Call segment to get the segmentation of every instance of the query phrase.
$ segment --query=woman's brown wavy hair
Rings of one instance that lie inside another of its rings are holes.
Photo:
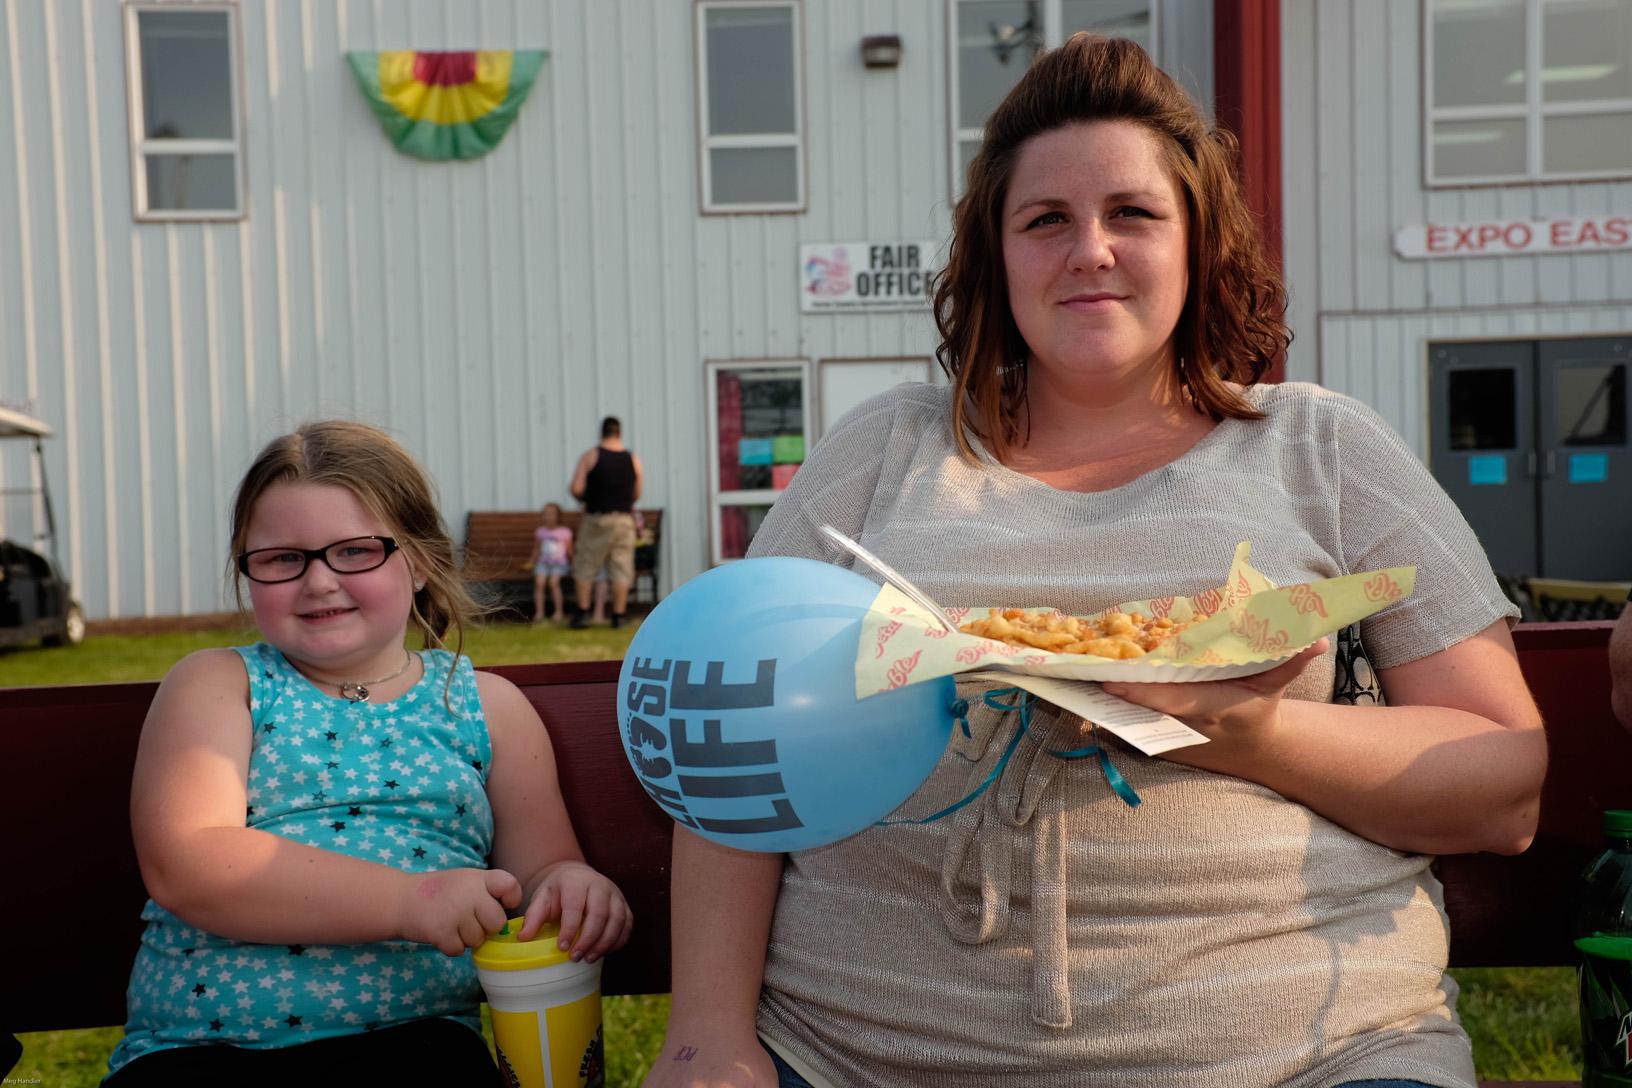
[[[462,653],[464,627],[484,611],[470,595],[455,564],[454,547],[438,507],[434,485],[415,459],[386,432],[358,421],[332,420],[304,424],[292,433],[275,438],[264,447],[240,482],[233,503],[228,574],[240,609],[244,608],[242,579],[235,557],[243,551],[255,502],[273,485],[297,482],[341,486],[353,494],[390,532],[424,584],[412,597],[410,624],[422,634],[426,647],[446,648],[449,632],[454,633],[453,653]]]
[[[1158,137],[1169,170],[1186,203],[1189,289],[1175,332],[1175,377],[1196,410],[1217,420],[1262,418],[1228,383],[1254,385],[1290,343],[1283,281],[1267,254],[1237,177],[1238,144],[1230,132],[1209,128],[1185,91],[1130,40],[1096,37],[1083,31],[1055,50],[1042,53],[987,121],[982,145],[968,168],[965,193],[957,203],[949,258],[937,281],[933,305],[941,340],[935,355],[954,385],[953,426],[963,456],[976,457],[967,432],[972,429],[1001,461],[1018,441],[1027,390],[1027,347],[1010,311],[1002,241],[1002,212],[1012,174],[1024,144],[1033,137],[1076,123],[1122,120],[1143,125]]]

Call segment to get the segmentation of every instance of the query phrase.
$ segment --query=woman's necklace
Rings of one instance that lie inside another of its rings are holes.
[[[414,659],[414,655],[405,649],[405,659],[403,665],[391,674],[376,679],[360,681],[325,681],[337,686],[339,694],[342,698],[354,703],[368,702],[370,698],[370,687],[396,679],[408,670]]]

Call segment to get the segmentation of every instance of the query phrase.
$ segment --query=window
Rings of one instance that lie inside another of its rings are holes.
[[[704,212],[758,212],[802,210],[805,200],[799,26],[799,12],[795,0],[747,3],[740,0],[702,0],[697,6],[698,94],[702,204]]]
[[[1447,400],[1449,419],[1448,448],[1453,451],[1511,449],[1516,447],[1516,378],[1513,369],[1459,369],[1448,372]]]
[[[1157,28],[1155,10],[1149,0],[949,0],[952,9],[949,20],[953,41],[950,54],[953,131],[953,194],[961,192],[969,163],[980,145],[985,120],[1019,79],[1034,56],[1043,49],[1055,47],[1081,29],[1104,35],[1130,38],[1154,55]]]
[[[868,398],[886,391],[904,382],[932,383],[937,372],[930,360],[923,358],[896,358],[892,359],[822,359],[818,365],[819,431],[824,434],[848,411]]]
[[[1632,5],[1625,0],[1431,0],[1425,7],[1425,171],[1429,185],[1551,180],[1585,180],[1632,175]]]
[[[712,563],[743,557],[766,513],[804,461],[807,436],[811,435],[807,363],[800,361],[714,362],[706,366],[707,403],[712,440],[709,451]]]
[[[1555,426],[1564,446],[1626,446],[1628,438],[1627,419],[1627,365],[1620,363],[1602,365],[1579,365],[1559,369],[1556,381]]]
[[[125,17],[132,165],[133,201],[136,218],[144,220],[230,219],[243,217],[243,171],[238,80],[238,11],[235,5],[195,3],[127,4]]]

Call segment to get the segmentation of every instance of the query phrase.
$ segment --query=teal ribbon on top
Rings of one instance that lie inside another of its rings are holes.
[[[1016,686],[989,690],[982,697],[985,706],[1005,713],[1019,711],[1019,725],[998,762],[982,782],[963,798],[933,814],[920,818],[887,819],[878,821],[879,826],[906,824],[928,824],[944,818],[973,802],[1000,777],[1013,755],[1022,737],[1031,733],[1031,712],[1036,700],[1033,694]],[[1130,808],[1141,805],[1141,798],[1115,767],[1103,745],[1091,745],[1062,751],[1044,748],[1046,753],[1062,760],[1071,760],[1097,757],[1108,785]],[[952,708],[965,737],[972,737],[967,718],[969,702],[959,699]]]

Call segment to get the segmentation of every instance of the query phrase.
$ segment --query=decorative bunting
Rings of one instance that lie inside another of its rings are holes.
[[[451,52],[410,51],[347,52],[347,60],[393,146],[404,153],[430,161],[471,160],[487,154],[501,141],[528,95],[547,53],[541,50],[488,50]]]

